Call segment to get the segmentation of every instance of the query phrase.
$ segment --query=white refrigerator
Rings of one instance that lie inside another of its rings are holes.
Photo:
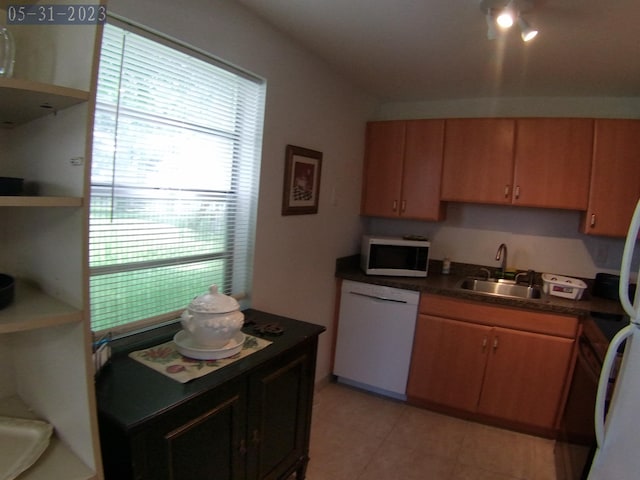
[[[640,286],[636,290],[635,300],[631,303],[628,292],[634,250],[637,244],[638,233],[640,228],[640,200],[636,206],[626,239],[621,267],[619,293],[621,302],[630,319],[630,324],[621,330],[612,340],[604,362],[599,382],[595,413],[595,428],[598,447],[593,460],[588,480],[635,480],[640,478],[640,452],[637,445],[640,439]],[[618,348],[626,340],[621,366],[616,378],[615,387],[605,420],[605,401],[610,374],[615,362]]]

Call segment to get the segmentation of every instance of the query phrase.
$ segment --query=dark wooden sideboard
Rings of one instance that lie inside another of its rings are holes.
[[[163,334],[119,349],[97,379],[96,386],[101,445],[106,480],[213,480],[284,479],[295,473],[298,480],[304,479],[309,456],[309,442],[318,336],[326,329],[320,326],[251,309],[245,311],[245,333],[256,335],[254,326],[275,323],[284,329],[282,335],[262,337],[274,342],[267,347],[205,376],[183,384],[171,379],[128,357],[130,351],[148,347],[169,340],[180,327],[176,325],[163,329]]]

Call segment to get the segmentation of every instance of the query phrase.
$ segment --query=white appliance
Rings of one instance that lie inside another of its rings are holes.
[[[334,361],[334,374],[338,377],[338,381],[398,399],[406,400],[406,389],[420,292],[345,280],[342,284],[336,349]]]
[[[630,319],[630,324],[624,328],[612,339],[603,366],[599,382],[595,413],[595,428],[598,447],[593,460],[588,480],[634,480],[640,478],[640,453],[636,450],[640,436],[640,288],[636,289],[635,299],[632,305],[628,295],[631,265],[640,227],[640,200],[631,221],[623,253],[620,276],[619,294],[621,302]],[[605,420],[605,401],[610,374],[615,363],[617,350],[626,339],[622,362],[616,378],[615,388]]]
[[[362,239],[360,260],[361,268],[367,275],[402,276],[411,277],[426,277],[428,270],[430,242],[426,238],[418,236],[409,236],[401,237],[364,235]]]

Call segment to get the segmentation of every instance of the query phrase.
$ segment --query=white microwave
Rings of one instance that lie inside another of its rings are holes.
[[[362,238],[360,262],[361,268],[368,275],[402,276],[411,277],[426,277],[428,272],[430,241],[423,239],[400,237],[378,236],[367,235]]]

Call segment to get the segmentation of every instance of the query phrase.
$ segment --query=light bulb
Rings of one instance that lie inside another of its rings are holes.
[[[509,2],[506,6],[500,13],[497,18],[496,21],[499,26],[504,29],[509,28],[513,25],[514,21],[515,14],[512,2]]]
[[[498,25],[502,28],[508,28],[512,26],[513,24],[513,18],[510,12],[503,12],[497,17],[496,21]]]
[[[518,23],[521,30],[521,37],[523,41],[527,42],[531,40],[537,36],[538,32],[539,31],[531,27],[523,18],[519,17],[518,19]]]

